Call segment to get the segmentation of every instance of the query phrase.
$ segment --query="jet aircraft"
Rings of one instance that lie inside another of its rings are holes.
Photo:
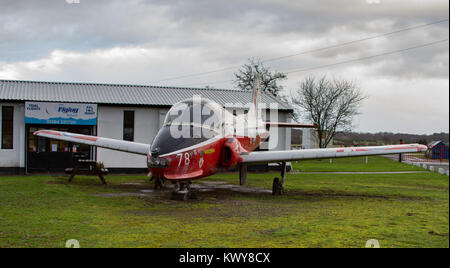
[[[163,187],[166,180],[176,184],[171,198],[185,200],[191,197],[193,193],[190,188],[191,182],[231,168],[238,168],[241,186],[246,183],[248,165],[263,163],[279,163],[281,167],[281,178],[274,178],[272,191],[274,195],[282,194],[286,175],[286,163],[290,161],[313,159],[320,159],[422,152],[427,150],[426,146],[418,144],[407,144],[384,146],[354,147],[293,150],[277,151],[255,151],[261,143],[268,139],[271,127],[281,127],[314,128],[314,125],[274,122],[265,122],[261,117],[260,91],[256,86],[253,91],[253,100],[247,114],[234,115],[223,107],[212,100],[196,97],[182,101],[172,106],[167,115],[164,123],[151,144],[138,143],[95,136],[91,136],[50,130],[37,130],[34,135],[104,148],[147,156],[147,165],[155,182],[155,187]]]

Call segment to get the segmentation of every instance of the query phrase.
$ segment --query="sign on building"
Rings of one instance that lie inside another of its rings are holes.
[[[97,104],[64,103],[36,102],[25,102],[25,124],[43,124],[66,125],[97,125]]]

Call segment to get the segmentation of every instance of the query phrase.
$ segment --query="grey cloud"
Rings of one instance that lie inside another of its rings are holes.
[[[107,48],[116,46],[140,44],[151,41],[156,37],[164,35],[165,30],[170,30],[171,22],[164,19],[164,10],[148,6],[141,6],[139,1],[83,1],[79,4],[68,4],[63,0],[57,1],[10,1],[2,2],[0,10],[0,49],[2,58],[8,56],[11,60],[34,59],[42,57],[55,49],[62,49],[78,51],[87,51],[99,48]]]
[[[367,33],[378,31],[366,23],[376,19],[391,19],[397,27],[433,20],[437,17],[448,17],[448,10],[443,8],[446,2],[432,1],[436,3],[419,10],[407,4],[405,0],[391,1],[377,5],[369,5],[363,0],[352,0],[345,3],[333,0],[319,1],[212,1],[202,0],[192,1],[188,0],[178,1],[131,1],[105,0],[93,1],[81,0],[80,4],[67,4],[65,0],[41,1],[24,1],[2,0],[0,11],[0,45],[0,59],[10,61],[40,58],[56,48],[79,51],[87,51],[98,48],[108,48],[116,46],[139,45],[181,47],[191,47],[213,45],[217,42],[223,42],[220,38],[214,41],[214,34],[230,34],[229,42],[233,42],[233,36],[238,40],[240,36],[255,37],[265,34],[280,37],[286,34],[298,34],[300,38],[319,38],[331,34],[332,29],[339,27],[345,33],[363,31]]]
[[[133,0],[129,1],[111,0],[81,0],[80,4],[67,4],[65,0],[0,0],[0,78],[16,77],[22,79],[66,81],[137,83],[147,83],[164,78],[219,69],[242,64],[250,57],[268,59],[336,44],[442,19],[448,17],[448,0],[380,0],[381,4],[368,4],[366,0],[348,0],[344,1],[328,0],[312,1],[272,0],[234,0],[222,1],[200,0]],[[423,87],[429,79],[448,81],[448,43],[380,58],[306,72],[293,73],[284,84],[286,89],[295,88],[302,77],[311,73],[318,74],[342,75],[347,78],[365,81],[372,79],[369,85],[372,89],[377,80],[393,81],[419,79]],[[405,48],[448,37],[448,22],[429,27],[343,47],[266,63],[273,69],[284,71],[314,67]],[[232,83],[212,83],[233,79],[233,70],[207,75],[163,82],[164,85],[211,85],[217,87],[233,87]],[[118,48],[120,52],[110,53],[112,48]],[[136,52],[142,49],[142,55]]]

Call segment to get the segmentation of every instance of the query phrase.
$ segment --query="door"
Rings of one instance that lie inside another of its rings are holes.
[[[33,134],[36,130],[47,129],[91,135],[92,130],[92,126],[52,126],[46,125],[32,126],[27,126],[27,171],[30,172],[49,172],[48,171],[61,172],[68,168],[74,168],[77,159],[83,158],[87,159],[91,158],[91,153],[90,146],[71,143],[70,142],[53,140],[46,138],[35,136]]]

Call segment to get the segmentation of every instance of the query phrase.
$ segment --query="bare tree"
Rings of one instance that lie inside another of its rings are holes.
[[[256,74],[259,74],[261,78],[260,82],[262,91],[266,91],[270,93],[276,97],[282,89],[282,86],[277,83],[278,81],[286,79],[286,74],[279,72],[272,72],[265,66],[263,64],[261,60],[252,58],[247,64],[244,64],[238,72],[234,74],[236,79],[235,78],[235,83],[237,87],[243,90],[253,90]]]
[[[297,92],[297,96],[292,97],[292,103],[300,108],[300,112],[306,112],[306,119],[310,121],[317,126],[318,142],[320,148],[326,148],[336,133],[336,131],[350,131],[352,124],[352,118],[359,113],[358,110],[362,102],[365,98],[354,82],[336,79],[330,80],[325,76],[318,79],[311,76],[304,79],[301,83],[300,89]],[[300,116],[297,111],[297,118]]]

